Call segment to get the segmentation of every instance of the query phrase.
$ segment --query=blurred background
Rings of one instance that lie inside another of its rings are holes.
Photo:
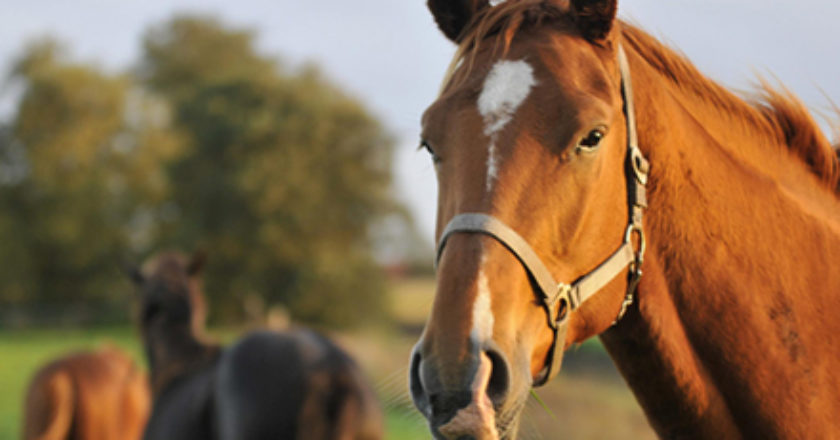
[[[430,159],[416,150],[420,114],[433,100],[454,48],[437,30],[423,1],[358,0],[354,2],[103,0],[5,0],[0,18],[0,391],[0,439],[17,438],[24,387],[35,368],[61,352],[111,341],[141,358],[132,322],[132,290],[122,270],[161,249],[204,250],[209,256],[204,285],[215,335],[226,341],[271,319],[314,326],[334,336],[365,366],[387,409],[389,439],[426,438],[424,422],[411,406],[405,389],[408,352],[420,333],[433,298],[432,257],[436,186]],[[820,1],[620,1],[620,15],[683,51],[703,71],[730,87],[749,92],[759,75],[786,85],[809,105],[828,131],[835,114],[830,99],[840,100],[839,5]],[[525,438],[653,438],[641,412],[597,340],[572,351],[559,378],[539,393],[549,412],[534,398],[525,419]]]

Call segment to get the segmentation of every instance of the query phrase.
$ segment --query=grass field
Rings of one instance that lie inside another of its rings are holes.
[[[43,330],[4,332],[0,333],[0,400],[0,440],[10,440],[19,438],[22,405],[28,380],[37,368],[52,359],[70,350],[98,347],[105,343],[113,344],[131,353],[142,364],[140,349],[133,329],[128,327],[75,330]],[[399,439],[425,439],[425,427],[417,416],[405,405],[398,404],[391,407],[387,413],[388,438]]]
[[[538,392],[550,412],[531,399],[524,417],[522,437],[528,439],[549,439],[560,438],[609,440],[614,439],[655,439],[634,399],[597,341],[592,341],[570,352],[564,360],[564,368],[559,377]],[[365,370],[376,388],[386,412],[387,438],[397,440],[427,439],[428,435],[424,421],[411,405],[406,388],[406,366],[411,348],[416,341],[432,300],[432,286],[430,280],[409,280],[393,284],[391,291],[392,312],[397,325],[330,335],[354,355]],[[22,402],[27,382],[36,369],[51,359],[68,351],[96,347],[109,342],[131,353],[142,364],[142,358],[135,330],[127,326],[114,328],[10,331],[0,332],[0,440],[11,440],[19,438]],[[216,333],[221,340],[230,340],[238,335],[239,331],[227,329]]]

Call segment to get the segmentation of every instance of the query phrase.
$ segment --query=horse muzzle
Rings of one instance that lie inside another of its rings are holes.
[[[496,425],[496,412],[508,396],[511,382],[509,364],[504,354],[490,343],[490,346],[475,350],[467,356],[467,360],[456,363],[447,363],[423,350],[424,342],[420,341],[412,353],[409,378],[411,395],[416,406],[427,419],[432,433],[436,439],[455,440],[494,440],[500,438]]]

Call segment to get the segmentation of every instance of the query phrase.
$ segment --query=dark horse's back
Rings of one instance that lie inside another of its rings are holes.
[[[308,330],[296,330],[282,333],[265,331],[251,333],[226,350],[219,362],[215,396],[219,427],[219,438],[223,440],[292,439],[338,439],[370,440],[383,438],[381,414],[370,389],[355,363],[344,352],[323,336]]]

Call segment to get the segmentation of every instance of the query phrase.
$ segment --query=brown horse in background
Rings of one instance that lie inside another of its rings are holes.
[[[23,438],[27,440],[139,440],[149,413],[150,397],[146,376],[127,355],[112,346],[97,350],[71,354],[51,362],[36,373],[28,389],[24,413]]]
[[[253,440],[268,439],[378,440],[382,438],[382,417],[373,393],[355,362],[333,343],[313,331],[299,330],[284,332],[259,331],[248,334],[228,348],[223,348],[204,337],[206,309],[199,278],[204,259],[200,255],[188,260],[179,253],[168,252],[151,259],[144,270],[134,270],[131,275],[140,292],[140,328],[150,367],[154,397],[152,413],[144,435],[145,440]]]
[[[616,0],[523,0],[491,3],[486,0],[429,0],[430,9],[444,34],[460,46],[441,94],[423,116],[423,146],[432,154],[439,185],[437,236],[449,239],[440,243],[435,304],[411,362],[411,394],[436,438],[514,439],[529,389],[550,377],[551,367],[564,348],[598,334],[659,435],[664,438],[837,438],[840,434],[840,320],[835,317],[840,301],[840,208],[837,155],[802,104],[788,93],[767,88],[750,104],[702,75],[685,59],[637,28],[615,19]],[[602,273],[603,261],[630,245],[630,263],[619,266],[618,275],[594,283],[586,274]],[[570,301],[586,286],[599,285],[584,302]],[[546,291],[544,279],[566,282]],[[449,222],[453,218],[470,219],[472,224]],[[541,262],[545,271],[533,270],[533,261]]]

